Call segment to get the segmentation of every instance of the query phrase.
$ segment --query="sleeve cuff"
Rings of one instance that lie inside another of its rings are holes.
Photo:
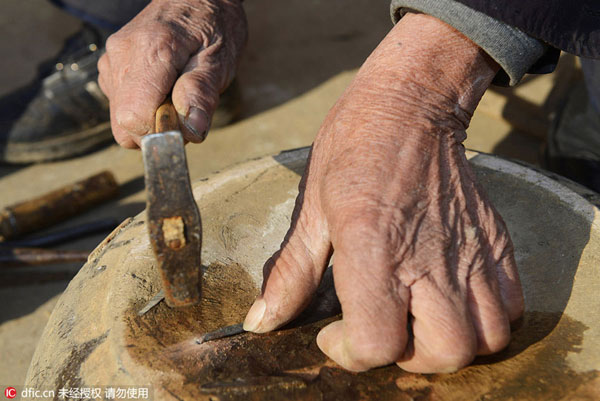
[[[391,0],[391,13],[394,23],[398,22],[407,12],[415,11],[430,15],[439,19],[455,28],[479,46],[503,68],[495,78],[493,84],[515,86],[522,78],[547,52],[549,48],[545,43],[529,36],[523,32],[515,28],[455,1],[451,0]]]

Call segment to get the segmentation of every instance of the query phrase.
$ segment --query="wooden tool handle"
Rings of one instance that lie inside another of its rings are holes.
[[[89,251],[79,251],[32,248],[18,248],[0,247],[0,271],[4,268],[28,266],[59,264],[73,262],[82,262],[87,260],[90,253]]]
[[[173,104],[169,96],[159,107],[156,112],[155,119],[155,132],[158,133],[170,131],[179,130],[178,116]]]
[[[113,198],[118,194],[118,185],[113,175],[107,170],[86,179],[63,187],[34,199],[19,203],[0,210],[0,241],[8,240],[49,227],[89,209],[94,206]]]

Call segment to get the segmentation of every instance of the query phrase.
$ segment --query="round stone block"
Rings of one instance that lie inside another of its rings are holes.
[[[408,373],[393,365],[358,374],[343,370],[321,353],[314,342],[319,329],[339,316],[330,316],[338,311],[329,272],[315,300],[297,323],[276,332],[259,335],[248,333],[200,344],[195,340],[206,332],[241,322],[261,287],[263,263],[277,250],[289,226],[300,177],[308,156],[308,149],[298,149],[240,164],[195,183],[194,194],[202,215],[203,237],[202,260],[203,265],[202,302],[194,307],[171,309],[162,302],[142,316],[137,313],[162,287],[150,247],[143,213],[126,220],[98,246],[62,295],[41,338],[28,373],[26,386],[59,390],[63,388],[148,387],[153,400],[352,400],[357,399],[414,400],[547,400],[600,399],[600,216],[597,196],[569,182],[531,168],[488,155],[466,152],[479,180],[505,220],[512,236],[526,303],[523,319],[513,328],[511,344],[499,354],[477,358],[473,364],[455,373],[423,375]]]

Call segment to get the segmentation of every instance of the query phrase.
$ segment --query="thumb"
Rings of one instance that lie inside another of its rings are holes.
[[[188,142],[199,143],[205,139],[209,129],[212,116],[218,105],[220,93],[227,87],[234,75],[232,63],[223,63],[218,50],[212,46],[200,51],[191,57],[174,86],[172,96],[173,103],[179,115],[183,136]]]
[[[305,204],[303,190],[296,200],[296,205],[293,213],[291,226],[280,248],[266,263],[263,270],[263,280],[262,295],[258,297],[248,313],[244,323],[244,330],[260,333],[270,331],[287,323],[293,319],[308,305],[320,282],[332,251],[327,232],[324,228],[323,220],[317,211]]]

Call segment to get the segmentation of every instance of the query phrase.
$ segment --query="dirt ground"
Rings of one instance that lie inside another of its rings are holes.
[[[243,111],[240,120],[227,127],[213,130],[204,144],[187,147],[192,181],[225,167],[248,159],[310,144],[328,110],[349,83],[362,62],[391,27],[387,0],[355,0],[350,8],[343,0],[291,0],[283,2],[255,0],[245,3],[250,26],[250,40],[238,77],[242,89]],[[519,159],[535,164],[552,113],[575,74],[574,59],[564,58],[557,73],[548,76],[530,77],[516,89],[495,89],[488,91],[473,119],[466,145],[473,149]],[[22,166],[0,165],[0,208],[31,198],[105,169],[112,171],[122,186],[119,198],[67,222],[62,227],[109,216],[122,220],[144,209],[143,169],[140,152],[122,149],[114,144],[82,157],[52,163]],[[79,270],[80,263],[47,267],[0,271],[0,385],[22,385],[30,359],[46,322],[58,298],[68,283],[67,277]],[[3,10],[0,14],[0,47],[4,56],[0,59],[0,94],[4,94],[26,83],[34,76],[37,63],[50,57],[59,50],[65,37],[79,29],[79,21],[57,9],[44,0],[3,0]],[[63,245],[64,249],[93,249],[105,235],[98,235]]]

